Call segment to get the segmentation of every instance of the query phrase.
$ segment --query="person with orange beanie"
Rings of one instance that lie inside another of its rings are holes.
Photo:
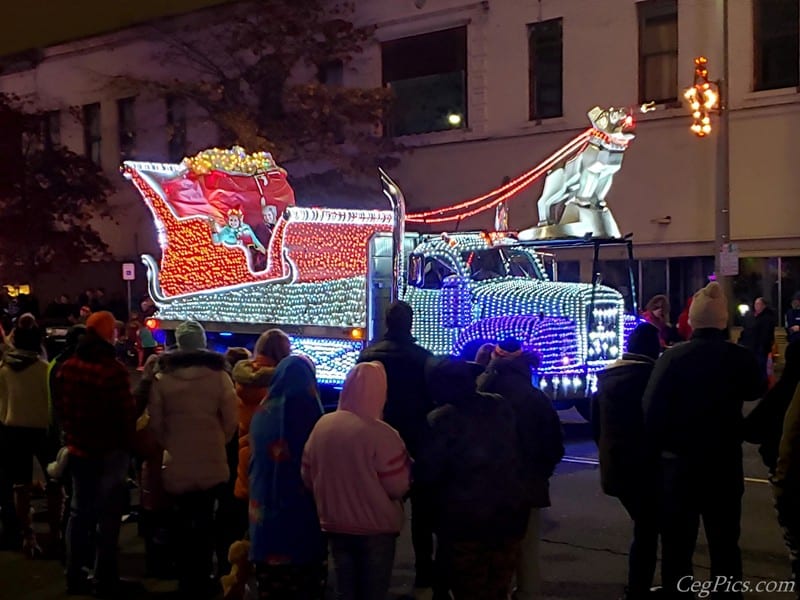
[[[119,591],[119,579],[117,549],[127,474],[136,425],[136,406],[130,387],[128,371],[116,358],[114,344],[117,334],[116,320],[110,311],[98,311],[86,320],[87,332],[72,357],[65,361],[55,377],[55,411],[63,429],[72,477],[73,497],[67,531],[67,593],[93,592],[114,597]],[[84,565],[91,563],[93,554],[95,559],[94,591],[84,572]]]

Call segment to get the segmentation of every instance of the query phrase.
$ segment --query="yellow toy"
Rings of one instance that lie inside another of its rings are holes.
[[[230,600],[243,598],[245,590],[245,586],[252,573],[252,566],[249,560],[249,556],[250,542],[245,540],[233,542],[229,550],[228,559],[232,566],[230,574],[222,576],[220,580],[223,590],[225,600]]]

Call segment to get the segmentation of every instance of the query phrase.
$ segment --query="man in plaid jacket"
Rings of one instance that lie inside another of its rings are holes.
[[[95,593],[114,596],[119,584],[117,561],[117,545],[132,443],[135,430],[136,410],[127,370],[116,358],[114,343],[116,336],[116,324],[112,313],[102,311],[92,314],[87,321],[87,334],[73,356],[62,365],[55,377],[55,407],[64,433],[73,485],[73,498],[67,532],[67,587],[70,594],[91,591],[91,582],[86,578],[84,567],[94,561]],[[96,528],[98,533],[93,543],[92,534]]]

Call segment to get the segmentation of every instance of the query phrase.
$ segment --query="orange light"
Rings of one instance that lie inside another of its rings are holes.
[[[149,318],[145,320],[145,325],[149,330],[154,330],[159,328],[160,324],[158,320],[154,318]]]
[[[353,328],[350,332],[350,337],[355,340],[362,340],[364,337],[364,330],[360,328]]]

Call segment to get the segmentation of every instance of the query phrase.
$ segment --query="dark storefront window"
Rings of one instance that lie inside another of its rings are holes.
[[[387,133],[392,136],[399,136],[463,128],[467,127],[467,27],[451,29],[389,41],[382,44],[383,83],[392,90],[394,97]]]

